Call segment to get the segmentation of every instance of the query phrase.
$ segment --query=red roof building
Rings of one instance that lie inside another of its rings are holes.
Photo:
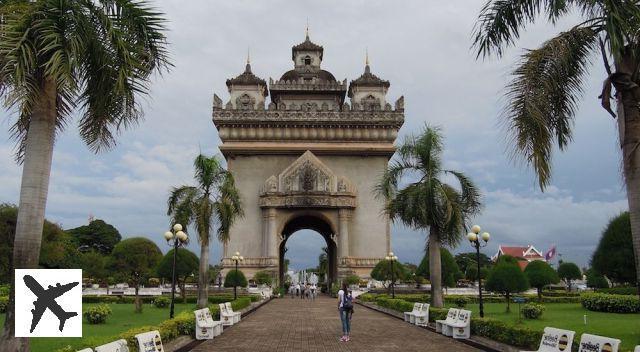
[[[491,258],[494,262],[502,255],[508,255],[518,259],[518,263],[520,268],[524,270],[528,263],[534,260],[539,260],[546,261],[544,255],[539,251],[532,245],[524,246],[506,246],[500,245],[497,253]]]

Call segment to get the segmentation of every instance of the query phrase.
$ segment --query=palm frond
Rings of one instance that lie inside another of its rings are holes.
[[[513,74],[514,78],[508,86],[505,95],[507,103],[503,112],[504,127],[511,136],[509,141],[513,149],[513,157],[520,157],[536,171],[540,188],[543,189],[549,183],[551,175],[551,160],[554,143],[563,150],[572,137],[573,118],[582,89],[581,84],[589,63],[589,56],[597,46],[597,34],[591,27],[575,27],[568,31],[561,33],[556,37],[544,43],[540,48],[527,51]]]
[[[482,8],[477,22],[474,29],[473,40],[473,45],[477,50],[477,57],[483,56],[484,57],[494,54],[501,56],[506,48],[512,45],[520,36],[520,31],[528,24],[534,21],[535,17],[544,12],[547,14],[547,18],[553,22],[563,15],[567,13],[569,6],[575,1],[567,0],[489,0]]]

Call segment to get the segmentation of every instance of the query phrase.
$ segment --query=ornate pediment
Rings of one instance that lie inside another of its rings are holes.
[[[272,175],[265,182],[261,191],[261,196],[264,201],[275,206],[318,206],[337,207],[346,206],[350,207],[355,206],[355,197],[356,189],[349,179],[343,176],[339,177],[311,152],[307,151],[278,175]]]

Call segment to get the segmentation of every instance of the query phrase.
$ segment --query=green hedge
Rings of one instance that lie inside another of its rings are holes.
[[[621,287],[617,287],[605,288],[597,289],[597,292],[602,293],[612,294],[623,295],[631,295],[633,296],[638,294],[638,290],[636,287],[622,286]]]
[[[537,349],[543,332],[520,327],[515,327],[494,319],[486,318],[472,318],[471,323],[471,330],[473,334],[485,337],[514,346],[533,350]],[[375,300],[376,305],[401,312],[410,311],[413,307],[413,302],[406,301],[398,298],[394,299],[383,297],[376,297]],[[445,320],[449,309],[441,308],[430,308],[429,320],[433,322],[436,320]],[[369,301],[373,295],[365,296],[363,301]],[[362,299],[362,294],[358,299]]]
[[[544,291],[543,290],[542,295],[546,297],[579,297],[580,293],[575,292],[557,291]]]
[[[195,337],[195,318],[193,312],[182,312],[172,319],[166,320],[155,326],[144,326],[133,328],[115,336],[104,338],[91,338],[83,339],[88,345],[93,347],[124,338],[127,342],[130,352],[138,352],[135,336],[137,334],[149,331],[157,330],[160,332],[161,338],[164,344],[182,335],[187,335]],[[251,304],[251,298],[247,297],[240,297],[236,300],[230,302],[234,311],[238,311],[247,307]],[[209,308],[213,315],[219,315],[219,308],[217,304],[212,304]],[[56,352],[76,351],[69,346],[58,350]]]
[[[88,304],[99,303],[134,304],[135,296],[105,296],[87,295],[83,297],[83,303]],[[209,296],[209,303],[215,304],[233,301],[233,294],[225,294],[223,295],[213,295]],[[165,297],[169,298],[169,296],[141,296],[140,298],[143,304],[153,304],[157,297]],[[258,295],[238,295],[238,297],[249,298],[253,302],[257,302],[262,298]],[[197,303],[197,296],[186,296],[186,303],[193,304]],[[176,295],[176,301],[181,301],[180,297]]]
[[[577,296],[543,296],[542,303],[581,303],[580,296],[576,295]],[[424,294],[395,294],[396,299],[401,299],[410,302],[430,302],[430,295]],[[457,300],[462,299],[460,298],[467,300],[468,304],[478,304],[478,297],[474,295],[448,295],[444,297],[445,303],[455,305]],[[374,302],[377,297],[381,297],[390,298],[390,295],[384,294],[376,294],[367,293],[357,296],[359,300],[367,302]],[[504,303],[505,299],[504,296],[498,295],[483,295],[483,299],[484,303]],[[520,297],[526,298],[528,302],[538,302],[538,298],[537,295],[520,295]]]
[[[636,296],[607,294],[601,293],[586,293],[581,295],[581,303],[583,307],[589,310],[594,311],[614,313],[640,313],[640,299]]]
[[[7,305],[8,307],[9,298],[8,296],[0,296],[0,313],[6,313]]]

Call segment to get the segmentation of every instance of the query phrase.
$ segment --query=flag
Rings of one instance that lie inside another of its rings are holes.
[[[545,254],[544,256],[546,261],[549,261],[553,259],[556,255],[556,247],[554,244]]]

